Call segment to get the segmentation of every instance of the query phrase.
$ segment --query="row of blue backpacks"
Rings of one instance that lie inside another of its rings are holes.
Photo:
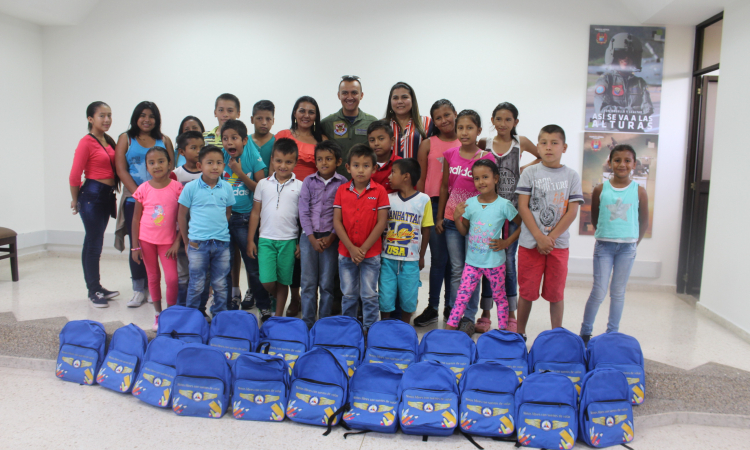
[[[420,342],[413,326],[397,320],[380,320],[370,328],[366,340],[361,323],[352,317],[338,316],[321,319],[309,330],[301,319],[273,316],[259,328],[256,317],[245,311],[225,311],[214,316],[210,327],[197,309],[173,306],[161,313],[157,336],[149,343],[145,331],[131,323],[115,331],[107,351],[105,329],[99,322],[84,320],[68,322],[61,331],[56,377],[85,385],[98,384],[120,393],[128,393],[153,406],[172,409],[177,415],[221,418],[230,404],[233,416],[238,420],[281,421],[286,417],[300,423],[331,427],[340,423],[348,429],[393,433],[399,428],[407,435],[448,436],[457,428],[479,448],[472,436],[516,441],[518,446],[571,449],[579,437],[591,447],[604,447],[632,442],[634,434],[632,406],[645,401],[644,359],[637,339],[617,332],[592,337],[587,348],[579,336],[563,328],[541,332],[528,352],[525,341],[516,333],[496,330],[483,334],[476,343],[462,331],[435,329],[425,334]]]

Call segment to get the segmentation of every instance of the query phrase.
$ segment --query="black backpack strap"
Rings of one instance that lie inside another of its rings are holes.
[[[619,444],[621,445],[627,449],[630,450],[634,450],[633,448],[625,444]]]
[[[334,419],[336,417],[343,411],[349,409],[349,405],[350,404],[346,403],[337,410],[328,418],[327,425],[327,430],[323,434],[323,436],[328,436],[332,430]],[[342,418],[341,424],[345,429],[350,430],[351,428],[343,422]]]
[[[361,430],[363,431],[343,433],[344,438],[346,439],[348,435],[358,435],[368,433],[372,430]]]
[[[484,447],[480,446],[473,438],[473,437],[468,434],[463,432],[463,430],[461,430],[461,434],[471,443],[478,449],[480,450],[484,450]]]
[[[423,442],[427,442],[428,441],[428,437],[427,435],[423,435],[422,440]]]

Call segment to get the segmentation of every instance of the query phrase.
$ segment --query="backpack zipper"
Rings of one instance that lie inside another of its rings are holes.
[[[301,345],[304,346],[304,343],[294,340],[274,339],[268,338],[265,340],[263,340],[259,342],[258,347],[258,351],[259,353],[268,354],[261,351],[260,351],[263,345],[268,345],[270,349],[270,345],[272,341],[285,342],[296,343]]]

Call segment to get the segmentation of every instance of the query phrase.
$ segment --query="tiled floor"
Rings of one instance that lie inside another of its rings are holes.
[[[25,258],[20,265],[21,281],[14,283],[10,281],[10,271],[0,270],[0,312],[13,312],[18,321],[64,316],[70,319],[91,319],[105,322],[118,320],[148,328],[153,324],[153,307],[147,303],[135,309],[124,306],[132,294],[127,262],[124,258],[105,256],[102,261],[102,280],[105,287],[122,291],[121,295],[105,309],[93,308],[87,301],[80,260],[76,255]],[[620,330],[637,338],[641,342],[645,358],[688,370],[709,362],[713,362],[750,371],[750,345],[726,329],[696,312],[694,308],[674,295],[666,292],[633,290],[628,292]],[[585,304],[590,287],[567,287],[564,326],[575,332],[579,330]],[[528,328],[530,341],[540,332],[550,327],[547,304],[541,300],[534,306]],[[608,299],[600,309],[595,328],[595,334],[605,332],[608,307]],[[423,286],[420,290],[418,313],[426,306],[428,290],[427,269],[422,274]],[[417,329],[420,335],[436,325]]]
[[[324,428],[297,424],[287,420],[281,423],[237,421],[229,413],[219,420],[175,416],[171,410],[164,410],[149,406],[130,395],[119,394],[98,386],[89,387],[60,381],[50,371],[0,368],[0,378],[5,388],[0,391],[0,421],[3,425],[3,448],[8,449],[135,448],[155,449],[160,448],[198,449],[219,448],[227,449],[249,447],[260,449],[363,449],[393,450],[458,449],[473,450],[474,446],[458,434],[447,437],[431,437],[426,445],[419,436],[387,435],[373,433],[343,438],[344,430],[337,426],[328,438],[322,436]],[[632,446],[638,450],[703,449],[745,448],[750,439],[750,429],[719,428],[693,425],[673,425],[637,430]],[[513,449],[513,444],[477,439],[484,448]],[[575,448],[588,448],[579,442]]]

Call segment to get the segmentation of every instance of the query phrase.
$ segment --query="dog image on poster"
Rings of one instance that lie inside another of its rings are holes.
[[[636,153],[636,165],[631,175],[632,181],[637,183],[647,191],[649,202],[649,222],[644,238],[650,238],[652,233],[653,213],[658,146],[658,135],[638,133],[607,133],[585,132],[584,140],[583,169],[581,175],[581,180],[584,203],[580,209],[579,235],[594,235],[595,231],[591,219],[592,193],[597,186],[612,177],[612,172],[608,160],[611,151],[616,145],[625,144],[631,145]]]
[[[590,29],[589,58],[585,131],[607,131],[658,134],[659,125],[665,29],[660,27],[607,26],[592,25]]]

